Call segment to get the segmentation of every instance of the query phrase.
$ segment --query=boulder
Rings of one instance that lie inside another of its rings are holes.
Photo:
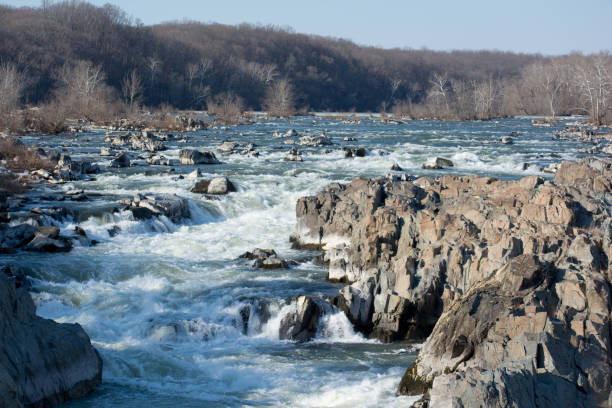
[[[246,252],[238,257],[240,258],[254,260],[253,266],[257,268],[266,269],[282,269],[287,268],[292,263],[280,258],[279,258],[274,250],[270,249],[263,249],[257,248],[251,252]]]
[[[303,159],[300,152],[294,147],[290,150],[290,151],[288,155],[282,160],[287,161],[303,162]]]
[[[279,332],[279,338],[282,340],[292,340],[298,342],[305,342],[314,338],[318,330],[320,318],[331,310],[331,306],[320,300],[307,296],[298,296],[296,300],[296,312],[287,314],[281,321]]]
[[[237,190],[234,185],[227,177],[219,177],[209,180],[199,180],[191,190],[191,192],[196,193],[203,194],[224,195]]]
[[[454,167],[454,163],[451,160],[439,157],[435,159],[434,163],[427,163],[423,164],[423,169],[443,169],[449,167]]]
[[[310,146],[315,147],[331,145],[332,143],[329,137],[324,134],[318,135],[305,135],[299,139],[297,144],[303,146]]]
[[[136,195],[132,201],[127,205],[136,219],[147,219],[153,216],[164,216],[176,223],[185,220],[191,216],[188,201],[174,194],[145,194],[144,196]]]
[[[129,167],[130,165],[130,158],[128,154],[124,152],[122,152],[117,156],[110,162],[109,167],[118,168],[122,168]]]
[[[36,308],[29,294],[23,287],[17,288],[4,273],[0,273],[0,360],[0,395],[2,395],[2,406],[10,407],[33,406],[51,406],[86,395],[101,383],[102,371],[102,361],[98,353],[92,346],[89,338],[79,324],[59,324],[53,321],[36,316]]]
[[[215,155],[211,152],[202,152],[195,150],[188,149],[184,149],[179,152],[180,163],[184,165],[210,164],[220,164]]]
[[[229,141],[224,141],[221,145],[217,146],[217,150],[220,152],[226,153],[230,153],[234,151],[239,147],[238,143]]]

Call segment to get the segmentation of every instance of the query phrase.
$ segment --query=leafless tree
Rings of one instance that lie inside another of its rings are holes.
[[[209,114],[215,115],[215,121],[222,123],[235,123],[238,121],[244,110],[244,103],[240,97],[230,92],[224,92],[207,101],[207,110]]]
[[[611,59],[609,54],[603,53],[598,55],[584,58],[574,66],[574,72],[575,84],[582,99],[584,108],[589,114],[591,121],[598,126],[604,123],[607,115],[608,107],[611,102],[612,92]]]
[[[24,78],[15,65],[10,63],[2,63],[0,66],[0,114],[3,115],[9,114],[19,106],[24,86]]]
[[[498,93],[492,77],[488,80],[474,83],[473,86],[474,98],[475,114],[478,119],[489,119],[495,115],[494,106]]]
[[[272,83],[266,91],[263,104],[264,108],[270,116],[285,117],[291,117],[295,112],[294,94],[293,87],[288,80],[282,79]]]
[[[443,106],[444,112],[445,117],[449,115],[450,111],[449,90],[448,88],[450,83],[447,74],[443,74],[435,73],[430,81],[431,86],[428,97],[435,105],[439,106]]]
[[[130,107],[130,109],[134,109],[134,103],[139,104],[143,89],[142,81],[136,69],[132,69],[123,79],[122,84],[122,91],[125,101]]]

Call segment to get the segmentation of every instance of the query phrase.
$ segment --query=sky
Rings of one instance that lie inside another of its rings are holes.
[[[574,51],[589,53],[612,49],[612,0],[369,0],[256,0],[179,0],[165,1],[143,0],[91,0],[95,5],[114,4],[146,25],[186,19],[227,24],[247,23],[290,27],[299,33],[311,34],[348,39],[358,44],[394,48],[427,48],[433,50],[495,50],[552,55],[565,54]],[[1,5],[36,7],[41,4],[41,0],[0,0]]]

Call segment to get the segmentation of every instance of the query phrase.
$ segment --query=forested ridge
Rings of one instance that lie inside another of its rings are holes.
[[[291,109],[341,111],[389,111],[414,117],[437,117],[445,119],[469,119],[518,114],[538,114],[589,113],[595,102],[584,100],[589,91],[580,92],[573,65],[601,58],[609,76],[610,57],[606,54],[591,56],[573,55],[555,58],[495,51],[462,51],[442,52],[427,50],[384,49],[360,46],[349,41],[294,33],[290,30],[269,26],[206,24],[188,21],[145,26],[112,5],[100,7],[82,1],[65,1],[38,8],[16,8],[0,5],[0,62],[12,65],[22,78],[20,102],[36,106],[49,101],[63,88],[70,87],[62,73],[74,76],[76,67],[86,64],[96,72],[96,83],[106,86],[105,97],[155,107],[167,104],[179,109],[206,109],[213,102],[230,96],[239,100],[242,108],[265,109],[273,87],[283,82],[290,97],[288,103]],[[605,103],[594,123],[605,117],[610,106]],[[215,16],[197,16],[206,20]],[[606,89],[605,102],[611,93]]]

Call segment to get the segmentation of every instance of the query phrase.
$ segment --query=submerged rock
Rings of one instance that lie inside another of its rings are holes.
[[[532,175],[516,181],[502,181],[487,177],[465,176],[422,177],[412,181],[355,179],[347,185],[333,184],[315,196],[301,198],[296,205],[297,225],[292,239],[296,247],[322,247],[329,266],[329,280],[346,283],[334,301],[360,331],[384,341],[427,338],[414,367],[408,370],[400,388],[401,393],[421,394],[428,389],[432,406],[507,406],[519,400],[521,406],[555,406],[558,396],[570,406],[600,406],[609,399],[612,380],[609,359],[612,345],[610,340],[612,233],[612,160],[591,158],[561,164],[552,182]]]
[[[36,308],[29,294],[23,287],[17,288],[4,273],[0,273],[0,359],[0,393],[2,400],[2,406],[12,407],[31,406],[50,406],[85,395],[101,383],[102,371],[102,361],[98,353],[92,346],[89,338],[79,324],[59,324],[53,321],[36,316]]]

